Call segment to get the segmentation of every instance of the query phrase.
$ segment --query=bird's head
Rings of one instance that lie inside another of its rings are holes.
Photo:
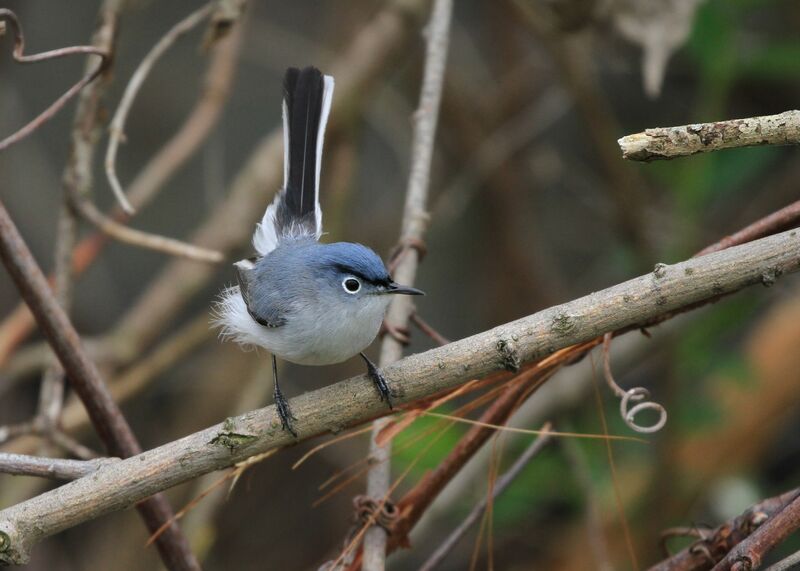
[[[335,292],[336,296],[344,302],[386,307],[390,300],[390,296],[395,294],[414,295],[424,295],[423,291],[415,288],[398,284],[394,282],[380,257],[372,250],[360,244],[348,243],[326,244],[313,261],[319,270],[319,277],[325,282],[327,290]]]

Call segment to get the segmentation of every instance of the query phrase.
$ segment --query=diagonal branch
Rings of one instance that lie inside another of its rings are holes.
[[[679,552],[650,567],[648,571],[706,571],[727,554],[737,551],[737,546],[743,544],[767,527],[768,523],[775,521],[800,494],[800,489],[794,489],[777,496],[766,499],[752,506],[740,515],[703,534],[698,540]]]
[[[559,305],[427,352],[410,356],[385,368],[398,405],[411,403],[508,367],[538,360],[564,347],[591,340],[609,331],[631,328],[654,317],[756,284],[772,285],[781,275],[800,271],[800,230],[789,231],[669,266],[565,304]],[[25,562],[34,544],[44,538],[91,519],[126,508],[158,492],[214,470],[225,468],[257,454],[297,442],[283,430],[273,405],[237,417],[113,465],[99,469],[89,478],[82,478],[0,512],[0,562]],[[291,399],[291,406],[298,418],[295,425],[301,440],[368,421],[387,412],[366,375],[361,375]]]
[[[768,519],[749,536],[730,550],[726,556],[714,567],[712,571],[747,571],[760,568],[763,562],[764,555],[781,543],[793,533],[800,529],[800,491],[796,491],[783,495],[787,497],[783,508]]]
[[[793,110],[775,115],[687,125],[672,127],[647,129],[643,132],[625,136],[618,140],[624,158],[637,161],[666,160],[679,157],[731,148],[766,145],[800,145],[800,110]]]
[[[24,299],[31,309],[42,331],[49,341],[74,389],[85,405],[97,433],[111,455],[124,457],[133,456],[140,453],[141,449],[130,427],[111,396],[94,363],[86,356],[77,333],[66,314],[54,297],[45,278],[2,203],[0,201],[0,257]],[[188,544],[175,523],[170,528],[170,532],[161,537],[158,547],[165,564],[172,569],[199,569],[199,565],[189,549]],[[172,511],[165,497],[160,495],[141,503],[139,508],[147,527],[153,531],[172,518]]]

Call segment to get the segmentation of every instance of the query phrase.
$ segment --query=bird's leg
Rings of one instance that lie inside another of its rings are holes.
[[[362,352],[360,354],[367,366],[367,374],[373,382],[379,393],[381,399],[386,401],[390,409],[393,408],[391,397],[391,392],[386,379],[378,367]]]
[[[281,420],[282,428],[290,433],[297,439],[297,435],[292,426],[291,420],[296,420],[289,407],[288,402],[283,395],[279,387],[277,371],[277,362],[274,353],[272,356],[272,364],[274,384],[274,400],[278,414]]]

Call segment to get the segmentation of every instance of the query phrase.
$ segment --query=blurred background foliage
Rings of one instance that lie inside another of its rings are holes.
[[[453,340],[633,277],[661,262],[676,262],[800,196],[800,157],[794,148],[748,148],[643,165],[622,162],[615,139],[650,127],[772,114],[796,107],[800,92],[800,3],[793,0],[712,0],[693,2],[687,36],[668,61],[657,97],[645,94],[641,50],[613,25],[629,3],[619,1],[523,0],[516,2],[457,1],[434,168],[428,250],[417,281],[429,294],[419,302],[419,314]],[[652,337],[616,340],[611,362],[623,387],[646,386],[669,411],[670,423],[647,444],[614,443],[616,473],[641,568],[660,560],[659,531],[672,526],[715,525],[763,498],[798,485],[800,474],[800,282],[790,276],[770,289],[752,289],[651,330]],[[421,74],[425,2],[254,1],[247,13],[237,72],[222,120],[195,156],[131,225],[183,239],[224,202],[231,181],[261,138],[280,124],[281,75],[286,66],[314,64],[325,70],[342,57],[351,39],[385,10],[417,10],[410,37],[343,114],[342,125],[327,139],[322,194],[328,240],[361,241],[388,255],[398,233],[408,167],[411,121]],[[215,492],[184,520],[186,530],[208,569],[312,569],[336,554],[352,519],[351,497],[364,489],[363,477],[316,508],[320,483],[366,456],[366,436],[329,447],[293,472],[291,465],[317,442],[286,450],[247,472],[232,492]],[[493,507],[495,569],[599,569],[592,546],[600,530],[611,569],[629,569],[605,445],[596,440],[558,440],[537,457]],[[159,333],[155,343],[123,363],[98,356],[112,382],[148,359],[158,345],[196,319],[201,333],[186,355],[148,380],[123,406],[146,449],[269,402],[269,358],[221,343],[201,325],[218,289],[234,279],[227,262]],[[43,267],[51,267],[73,104],[26,141],[0,155],[1,195]],[[133,107],[117,169],[128,182],[184,120],[200,89],[207,59],[199,31],[182,41],[156,66]],[[163,255],[112,242],[76,284],[73,317],[80,331],[94,341],[109,335],[169,262]],[[124,511],[42,542],[29,569],[155,569],[160,565],[135,514]],[[11,62],[8,37],[0,40],[0,132],[9,134],[81,73],[81,58],[22,67]],[[520,414],[529,429],[551,419],[561,431],[602,432],[591,380],[600,379],[598,355],[553,377]],[[164,32],[197,5],[187,1],[130,0],[124,13],[107,105],[111,114],[134,67]],[[487,491],[487,454],[466,468],[412,536],[414,549],[398,554],[391,568],[415,569]],[[31,52],[89,41],[99,3],[95,1],[48,2],[6,1],[23,22]],[[22,421],[34,414],[42,365],[41,338],[34,334],[0,369],[0,425]],[[411,469],[398,491],[405,490],[444,458],[467,429],[458,424],[438,437],[440,421],[423,417],[396,441],[395,475]],[[322,369],[291,367],[283,374],[290,397],[361,371],[354,362]],[[0,505],[14,504],[52,484],[0,476]],[[501,472],[528,443],[530,437],[508,434],[499,438]],[[477,540],[473,529],[441,569],[467,569]],[[220,476],[215,474],[169,492],[174,506],[181,506]],[[611,395],[600,387],[611,434],[630,434]],[[7,316],[20,301],[9,279],[0,280],[0,311]],[[98,159],[93,199],[105,209],[113,202]],[[433,342],[415,330],[410,352],[428,349]],[[97,449],[99,443],[85,427],[74,435]],[[800,549],[796,536],[774,556]],[[542,20],[533,23],[519,4],[532,7]],[[658,12],[642,15],[640,25],[657,23]],[[598,513],[595,527],[587,526],[591,505]],[[230,260],[250,251],[244,242]],[[31,451],[57,452],[28,442]]]

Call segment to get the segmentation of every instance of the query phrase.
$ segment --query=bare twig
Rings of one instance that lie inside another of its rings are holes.
[[[115,173],[114,163],[119,142],[123,136],[124,122],[135,97],[149,71],[160,56],[181,36],[188,32],[212,13],[215,3],[211,2],[194,12],[168,31],[145,58],[132,77],[110,127],[111,134],[106,156],[106,171],[110,183],[124,212],[130,216],[135,212],[125,196]],[[85,218],[107,234],[120,241],[130,244],[197,261],[216,263],[223,261],[223,256],[220,252],[180,241],[130,228],[106,216],[92,203],[88,192],[70,192],[69,196],[73,207]]]
[[[0,427],[0,444],[25,436],[33,436],[42,438],[47,442],[82,460],[97,458],[99,455],[87,447],[83,445],[41,416],[37,416],[29,421]]]
[[[413,285],[419,260],[419,252],[412,248],[405,248],[407,244],[422,241],[428,223],[427,204],[431,168],[449,41],[449,33],[452,11],[452,0],[434,0],[427,30],[427,48],[419,104],[414,116],[415,124],[413,136],[411,164],[399,245],[406,250],[400,253],[393,271],[394,277],[400,283]],[[384,418],[374,421],[370,447],[370,456],[375,463],[367,476],[367,496],[377,501],[385,498],[391,485],[391,441],[381,444],[376,440],[388,421]],[[387,537],[385,528],[374,525],[364,534],[363,555],[363,566],[366,571],[382,571],[385,567]],[[414,310],[411,298],[398,296],[390,305],[386,319],[387,325],[399,329],[406,328]],[[386,335],[381,343],[380,363],[382,367],[399,360],[403,353],[403,344],[390,335]]]
[[[50,342],[75,390],[81,398],[98,434],[111,455],[123,457],[133,456],[141,452],[141,448],[119,409],[109,393],[94,363],[85,355],[78,335],[65,313],[53,296],[45,278],[8,214],[4,206],[0,201],[0,257],[24,299],[29,305],[43,332]],[[188,544],[177,526],[172,526],[170,532],[163,535],[159,543],[159,550],[166,565],[173,569],[199,569],[199,565],[188,548]],[[138,507],[150,530],[157,529],[172,517],[171,509],[163,495],[143,501]]]
[[[115,402],[122,404],[139,394],[156,378],[211,338],[213,334],[208,325],[208,315],[204,312],[165,339],[150,353],[146,355],[109,383],[111,394]],[[85,409],[78,400],[68,400],[61,419],[61,427],[63,431],[74,433],[86,426],[89,420]]]
[[[116,156],[120,142],[123,138],[126,119],[132,105],[140,89],[153,66],[178,39],[189,32],[210,16],[217,2],[213,0],[187,16],[168,31],[153,47],[139,65],[129,81],[118,107],[109,126],[109,137],[105,160],[105,167],[106,175],[119,204],[125,213],[132,216],[136,211],[126,197],[116,173]]]
[[[93,180],[92,164],[101,122],[101,99],[105,93],[110,75],[104,74],[80,94],[70,136],[70,157],[64,169],[63,180],[64,188],[59,212],[55,253],[53,284],[55,297],[68,316],[71,310],[73,273],[72,258],[78,234],[78,224],[76,215],[69,203],[68,197],[71,192],[89,192]],[[64,384],[64,372],[55,355],[51,354],[49,363],[42,377],[37,413],[37,420],[45,432],[56,431],[63,404]],[[117,34],[116,18],[121,5],[113,3],[105,3],[101,9],[98,25],[92,39],[93,47],[105,53],[112,55]],[[91,72],[91,64],[87,61],[86,68],[87,74]]]
[[[122,242],[135,246],[144,248],[195,261],[217,264],[225,258],[221,252],[180,241],[175,239],[141,231],[118,223],[101,212],[90,200],[88,196],[80,195],[73,193],[70,198],[75,209],[88,221],[110,236]]]
[[[436,343],[441,346],[448,344],[451,341],[445,337],[424,320],[416,311],[410,317],[410,319],[420,330],[431,338]]]
[[[38,477],[61,480],[73,480],[92,473],[104,466],[119,461],[119,458],[101,458],[90,460],[74,460],[54,458],[45,458],[34,456],[16,454],[0,453],[0,473]]]
[[[129,199],[134,208],[140,208],[147,204],[202,145],[219,121],[230,94],[234,78],[241,46],[244,22],[239,22],[226,36],[213,44],[209,63],[197,101],[181,127],[136,176],[129,186]],[[121,211],[113,217],[123,222],[125,218]]]
[[[496,431],[490,425],[496,426],[505,424],[536,377],[538,366],[531,370],[521,373],[508,382],[503,391],[482,414],[477,424],[473,425],[459,442],[435,469],[424,476],[398,503],[401,517],[395,524],[390,541],[391,550],[408,544],[408,534],[444,488]]]
[[[101,457],[98,453],[81,443],[71,436],[59,429],[47,427],[43,435],[45,438],[49,439],[51,443],[59,447],[76,458],[83,460],[89,460]]]
[[[420,568],[421,571],[433,571],[446,557],[465,534],[485,511],[488,504],[488,494],[475,506],[461,524],[453,531]],[[497,499],[522,471],[535,456],[549,443],[552,437],[544,433],[537,438],[523,452],[509,469],[496,482],[492,491],[492,500]],[[548,423],[543,424],[541,431],[546,432],[550,430],[552,424]]]
[[[649,568],[649,571],[706,571],[724,558],[726,554],[731,554],[737,545],[741,545],[760,532],[767,522],[774,521],[794,501],[800,496],[800,489],[795,489],[782,494],[762,501],[752,506],[739,516],[722,524],[716,528],[705,533],[694,543],[681,551]],[[714,567],[715,571],[719,568],[729,569],[731,562],[727,562],[727,567]],[[769,529],[766,534],[771,536]]]
[[[728,247],[748,242],[771,234],[779,230],[791,228],[800,222],[800,200],[799,200],[762,218],[738,231],[701,250],[696,256],[700,256],[722,250]]]
[[[148,203],[197,150],[218,122],[229,95],[241,42],[241,26],[236,26],[227,37],[213,44],[211,60],[205,76],[203,88],[194,107],[180,129],[153,157],[139,173],[131,184],[129,194],[131,203],[138,209]],[[35,325],[33,318],[25,304],[21,303],[0,325],[0,366],[4,362],[13,349],[26,338]],[[75,249],[72,261],[72,273],[79,276],[96,258],[108,241],[107,235],[98,232],[83,239]],[[125,222],[129,217],[119,209],[112,209],[112,213],[107,216],[118,222]]]
[[[762,282],[764,272],[777,276],[800,270],[800,230],[790,231],[670,266],[657,279],[652,273],[427,352],[413,355],[384,369],[395,391],[398,406],[452,389],[468,381],[509,367],[540,359],[561,348],[596,339],[599,333],[631,327],[652,317],[714,296],[718,288],[728,292]],[[0,532],[8,536],[7,548],[0,556],[7,561],[24,561],[35,542],[76,524],[131,505],[152,494],[208,472],[235,464],[248,457],[297,442],[282,429],[274,405],[236,417],[95,473],[91,478],[81,479],[0,512]],[[364,374],[299,396],[289,403],[298,418],[294,426],[301,439],[347,427],[387,413],[386,407],[375,392],[371,381]],[[43,276],[39,275],[40,288],[46,288]],[[653,289],[655,278],[660,289]]]
[[[0,7],[0,37],[9,25],[14,35],[14,43],[13,56],[16,62],[24,64],[33,63],[73,55],[95,55],[100,57],[100,62],[34,119],[16,132],[0,141],[0,151],[4,150],[32,133],[61,110],[68,101],[87,85],[99,76],[109,63],[109,56],[106,50],[92,46],[73,46],[31,55],[24,55],[25,42],[22,28],[17,17],[13,11]]]
[[[8,425],[0,426],[0,445],[19,436],[35,432],[35,422],[31,421],[24,422]]]
[[[800,111],[793,110],[775,115],[687,125],[672,127],[647,129],[643,132],[625,136],[618,140],[624,158],[636,161],[646,161],[661,160],[731,148],[765,145],[800,145]]]
[[[72,252],[77,236],[77,225],[75,215],[64,200],[59,214],[54,268],[54,295],[65,312],[69,315],[71,306],[73,274],[71,270]],[[51,355],[51,359],[42,377],[38,406],[36,415],[43,420],[45,425],[49,427],[56,427],[63,407],[64,389],[64,377],[63,370],[55,355]]]
[[[800,565],[800,550],[772,565],[763,571],[790,571],[793,569],[797,569]]]
[[[714,566],[713,571],[750,571],[760,567],[766,554],[782,542],[790,535],[800,529],[800,491],[796,491],[793,495],[787,498],[783,508],[769,518],[744,540],[734,546],[721,561]]]

